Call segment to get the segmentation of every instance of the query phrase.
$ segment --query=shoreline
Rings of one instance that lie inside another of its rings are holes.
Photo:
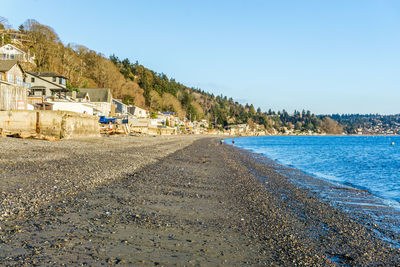
[[[310,191],[318,196],[321,200],[325,201],[331,206],[347,213],[352,219],[360,221],[366,227],[371,229],[377,233],[377,236],[390,245],[400,249],[400,207],[389,205],[390,201],[378,196],[367,190],[359,188],[355,185],[350,185],[321,178],[314,175],[287,165],[278,162],[262,154],[253,152],[236,146],[232,146],[251,158],[263,164],[267,167],[284,176],[301,188]],[[263,177],[259,177],[260,181],[263,181]]]
[[[166,265],[279,265],[290,266],[294,264],[334,266],[341,265],[396,265],[400,260],[400,250],[392,247],[378,238],[373,231],[344,212],[329,205],[308,189],[301,188],[285,176],[278,173],[271,167],[226,144],[219,145],[220,138],[206,137],[197,138],[173,137],[144,138],[128,137],[115,137],[96,140],[65,141],[56,143],[36,140],[0,140],[4,148],[10,142],[7,156],[3,151],[0,164],[7,164],[7,160],[19,162],[19,167],[7,169],[0,182],[11,177],[19,177],[27,186],[39,181],[48,182],[53,181],[48,190],[42,189],[49,199],[0,221],[0,264],[77,265],[123,264]],[[57,194],[58,190],[69,188],[66,178],[77,184],[83,181],[92,181],[91,186],[85,185],[68,194]],[[34,181],[28,172],[39,163],[45,165]],[[19,188],[11,185],[1,193],[18,193]],[[24,161],[40,153],[44,157]],[[146,156],[151,158],[143,161],[133,164],[137,160]],[[58,181],[57,188],[53,188],[56,176]],[[96,171],[96,176],[90,176],[90,171]]]

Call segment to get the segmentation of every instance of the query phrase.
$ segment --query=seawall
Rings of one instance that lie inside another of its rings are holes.
[[[18,135],[22,137],[31,137],[57,139],[66,139],[80,137],[88,137],[99,136],[100,130],[98,118],[94,116],[81,114],[73,112],[60,111],[44,110],[27,111],[27,110],[14,110],[10,111],[0,111],[0,128],[3,136],[6,135]]]

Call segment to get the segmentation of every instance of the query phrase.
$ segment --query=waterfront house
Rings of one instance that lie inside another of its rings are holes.
[[[111,90],[108,88],[79,88],[78,90],[82,93],[87,93],[89,96],[91,104],[92,102],[95,106],[94,113],[94,115],[103,116],[109,116],[112,112],[112,97]]]
[[[16,60],[0,60],[0,110],[9,110],[26,109],[27,86],[24,82],[25,74],[24,70]]]
[[[66,88],[66,84],[67,78],[61,75],[51,72],[27,72],[26,82],[30,84],[30,95],[35,96],[44,96],[49,97],[51,96],[57,98],[65,98],[68,91],[70,90]]]
[[[133,115],[138,118],[148,118],[149,116],[149,112],[146,110],[136,106],[129,106],[128,109],[128,113],[129,113]]]
[[[21,66],[18,62],[17,60],[0,60],[0,81],[1,79],[4,83],[5,82],[19,86],[25,86],[24,81],[26,74]]]
[[[90,97],[88,93],[86,92],[82,92],[72,91],[67,93],[67,97],[73,101],[78,102],[90,102]]]
[[[115,110],[117,114],[118,113],[122,115],[124,115],[128,114],[128,105],[124,104],[121,100],[115,99],[113,99],[112,102],[113,102],[115,106]]]
[[[163,121],[163,125],[168,126],[172,126],[179,125],[180,120],[176,112],[159,112],[156,117],[158,119]]]

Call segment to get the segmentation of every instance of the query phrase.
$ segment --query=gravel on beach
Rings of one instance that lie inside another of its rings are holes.
[[[54,142],[0,138],[0,265],[158,265],[162,266],[233,265],[265,265],[300,266],[309,265],[332,266],[365,265],[400,265],[400,251],[375,237],[372,231],[356,220],[313,195],[310,191],[298,187],[288,179],[236,149],[225,144],[220,145],[217,138],[192,136],[144,137],[116,137]]]

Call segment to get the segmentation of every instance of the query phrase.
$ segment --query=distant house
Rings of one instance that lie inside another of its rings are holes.
[[[138,118],[145,118],[149,117],[149,112],[147,110],[140,108],[136,106],[132,106],[128,107],[128,113],[129,113],[133,115]]]
[[[27,62],[34,63],[34,57],[31,57],[29,53],[27,53],[15,46],[10,44],[7,44],[1,47],[0,48],[0,60],[17,60],[21,62]]]
[[[24,84],[25,73],[19,63],[15,60],[0,60],[0,110],[7,110],[26,109],[27,105],[27,87],[25,83]]]
[[[30,83],[30,87],[31,95],[36,96],[52,96],[60,98],[64,98],[69,91],[66,87],[67,78],[61,75],[51,72],[27,72],[26,83]]]
[[[179,117],[178,117],[176,112],[160,112],[157,114],[157,118],[165,120],[164,121],[166,125],[172,126],[179,125],[180,121]]]
[[[80,93],[88,93],[90,100],[91,103],[95,104],[95,106],[94,115],[105,116],[109,116],[111,112],[112,101],[112,97],[111,90],[108,88],[79,88]]]

